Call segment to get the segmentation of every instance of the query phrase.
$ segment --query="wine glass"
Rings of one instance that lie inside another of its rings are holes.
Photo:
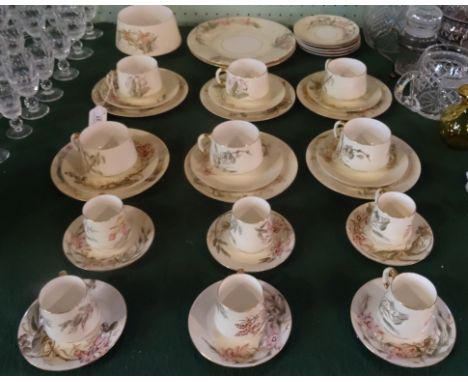
[[[5,66],[7,79],[14,91],[25,98],[24,103],[25,107],[22,113],[22,118],[30,120],[38,119],[43,117],[49,113],[49,108],[46,104],[39,103],[35,96],[39,88],[39,74],[34,64],[30,53],[25,49],[24,51],[10,55],[6,59],[6,64]]]
[[[41,102],[52,102],[60,99],[63,95],[63,90],[53,87],[50,77],[52,76],[54,67],[54,57],[52,49],[47,43],[47,42],[41,39],[33,40],[32,44],[27,47],[28,51],[31,53],[32,60],[38,72],[40,80],[40,90],[35,97]]]
[[[21,51],[24,47],[24,34],[22,28],[17,20],[13,19],[9,19],[4,27],[0,31],[0,35],[3,39],[5,43],[6,47],[5,53],[13,53]]]
[[[96,15],[98,7],[97,5],[85,5],[84,8],[85,8],[86,18],[86,32],[82,39],[83,40],[94,40],[99,38],[103,35],[103,31],[94,27],[94,24],[92,20],[96,17]]]
[[[43,36],[44,40],[51,48],[55,57],[58,61],[57,68],[53,75],[53,78],[59,81],[69,81],[75,79],[79,74],[78,69],[71,67],[69,63],[66,59],[70,52],[71,42],[69,38],[55,26],[50,25],[46,27]]]
[[[29,5],[23,5],[19,7],[18,11],[19,15],[19,19],[25,31],[31,36],[36,39],[40,38],[43,30],[45,27],[46,18],[44,10],[41,6]]]
[[[94,53],[92,49],[88,47],[83,47],[83,44],[80,40],[84,35],[86,31],[86,16],[83,6],[56,6],[57,25],[61,31],[71,39],[72,43],[71,51],[68,57],[71,60],[82,60],[88,58]]]
[[[13,139],[22,139],[30,135],[33,131],[32,127],[23,123],[22,119],[20,118],[22,109],[21,106],[20,95],[9,85],[4,82],[0,84],[0,110],[4,117],[8,118],[10,127],[6,133],[6,137]]]

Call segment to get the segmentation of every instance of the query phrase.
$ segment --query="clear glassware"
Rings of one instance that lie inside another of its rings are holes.
[[[33,41],[27,48],[31,55],[33,61],[38,72],[40,80],[40,89],[36,96],[37,99],[41,102],[52,102],[60,99],[63,95],[63,90],[58,88],[54,87],[50,78],[52,76],[54,67],[54,57],[52,49],[44,40],[39,39]]]
[[[46,18],[44,10],[42,6],[28,5],[19,6],[18,12],[19,14],[19,19],[23,27],[25,32],[29,34],[32,37],[36,39],[40,38],[43,30],[45,27]]]
[[[404,106],[413,111],[429,119],[439,120],[444,109],[449,106],[460,102],[460,96],[457,89],[468,82],[468,50],[456,45],[436,44],[425,49],[418,62],[417,66],[417,70],[407,72],[397,81],[394,91],[395,98]]]
[[[57,26],[56,24],[56,20],[55,9],[53,5],[47,5],[43,6],[46,19],[46,25],[51,26]]]
[[[8,7],[5,5],[0,5],[0,29],[2,29],[7,25],[8,21]]]
[[[439,42],[455,44],[468,48],[468,5],[443,5],[441,7],[443,14],[442,26],[439,32]]]
[[[46,105],[39,102],[35,96],[39,88],[39,74],[35,66],[30,53],[26,49],[25,51],[8,56],[5,67],[7,80],[13,89],[21,96],[25,97],[24,102],[25,108],[23,109],[22,116],[23,119],[33,120],[41,118],[49,113],[49,107]]]
[[[103,31],[94,27],[93,19],[95,18],[97,13],[98,7],[97,5],[85,5],[84,8],[85,8],[86,18],[86,30],[85,34],[82,39],[83,40],[94,40],[99,38],[103,35]]]
[[[73,6],[57,6],[55,10],[57,18],[57,25],[61,31],[71,39],[72,43],[71,51],[68,57],[71,60],[82,60],[88,58],[94,53],[92,49],[88,47],[84,47],[82,42],[80,40],[84,35],[86,31],[86,14],[83,6]]]
[[[0,110],[5,118],[9,119],[10,128],[6,132],[6,137],[17,140],[25,138],[30,135],[33,131],[32,127],[23,123],[21,116],[22,107],[21,106],[20,96],[12,87],[5,83],[0,83]]]
[[[66,58],[70,52],[71,46],[71,41],[64,33],[55,26],[49,25],[44,32],[43,39],[51,48],[58,61],[57,66],[57,70],[54,71],[53,78],[59,81],[70,81],[76,78],[79,74],[78,69],[71,67]]]
[[[22,28],[19,23],[10,19],[3,29],[0,30],[0,35],[3,39],[6,46],[6,50],[4,53],[8,53],[12,54],[13,53],[20,52],[24,47],[24,34]]]

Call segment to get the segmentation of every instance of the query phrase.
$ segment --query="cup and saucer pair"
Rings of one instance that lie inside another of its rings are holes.
[[[244,271],[249,273],[266,271],[275,268],[285,261],[292,253],[295,243],[295,234],[293,228],[286,218],[272,210],[268,202],[258,197],[250,196],[236,200],[231,210],[218,217],[211,225],[207,234],[207,244],[209,251],[216,261],[227,268],[236,271]]]
[[[444,360],[451,352],[456,340],[456,327],[454,319],[450,310],[443,300],[439,297],[433,284],[426,278],[415,273],[403,273],[399,274],[392,268],[386,268],[382,278],[373,279],[362,286],[353,297],[350,310],[351,322],[356,335],[369,351],[386,361],[395,365],[411,368],[416,368],[432,366]],[[390,274],[391,280],[387,281]]]
[[[116,343],[122,334],[127,320],[127,307],[124,299],[117,289],[102,281],[91,279],[81,279],[75,276],[63,275],[49,281],[43,288],[39,296],[26,311],[19,324],[17,339],[19,349],[24,358],[32,365],[40,369],[50,371],[64,371],[80,368],[98,360],[106,354]],[[84,297],[78,302],[79,297]]]
[[[193,187],[203,194],[211,198],[231,203],[244,196],[253,195],[268,199],[279,194],[289,187],[297,174],[298,164],[294,153],[290,147],[280,139],[268,134],[259,132],[256,126],[249,122],[237,120],[224,122],[216,126],[211,134],[202,134],[199,138],[199,143],[190,150],[185,158],[184,167],[186,176]]]
[[[225,69],[217,69],[216,77],[207,82],[200,91],[200,99],[205,108],[214,114],[223,118],[249,121],[253,122],[273,119],[287,112],[293,105],[295,101],[295,95],[294,88],[285,80],[268,72],[266,65],[258,60],[247,58],[234,61]]]
[[[188,320],[188,330],[193,344],[203,357],[216,364],[227,367],[238,368],[252,367],[265,363],[277,355],[285,346],[289,338],[292,326],[292,317],[290,308],[284,296],[275,288],[267,283],[247,274],[237,273],[211,285],[202,292],[195,300],[190,310]]]
[[[131,129],[120,123],[107,121],[97,123],[85,129],[79,134],[74,134],[71,142],[61,149],[52,162],[50,172],[53,183],[63,193],[77,200],[85,201],[97,195],[105,193],[111,193],[123,199],[139,194],[152,186],[163,176],[169,165],[169,151],[163,141],[156,136],[143,130]],[[94,149],[94,139],[105,144],[100,148]]]

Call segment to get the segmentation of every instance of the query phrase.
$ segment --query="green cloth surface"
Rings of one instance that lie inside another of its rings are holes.
[[[429,257],[420,263],[399,270],[419,272],[430,279],[452,311],[457,325],[458,337],[452,354],[440,364],[429,368],[414,370],[393,366],[370,353],[357,338],[351,325],[349,310],[354,293],[366,282],[381,275],[384,266],[361,256],[346,238],[345,222],[350,212],[364,201],[338,194],[322,186],[310,173],[305,162],[306,147],[315,136],[333,126],[334,121],[311,113],[297,101],[288,113],[274,120],[256,123],[259,128],[280,138],[292,147],[298,159],[299,171],[294,183],[282,194],[270,200],[272,208],[285,216],[295,228],[296,246],[290,258],[278,268],[255,275],[281,291],[289,302],[293,316],[292,334],[283,351],[268,363],[254,368],[239,370],[220,367],[204,359],[197,351],[189,338],[187,320],[191,304],[203,289],[232,273],[212,259],[206,247],[206,231],[215,218],[230,208],[230,204],[212,200],[197,192],[184,177],[183,164],[186,153],[194,145],[199,134],[212,130],[222,119],[205,110],[199,100],[199,92],[203,84],[214,76],[215,69],[193,57],[187,49],[185,38],[190,29],[182,28],[184,42],[177,51],[157,59],[161,67],[176,71],[188,81],[191,90],[185,102],[172,111],[154,117],[131,119],[109,116],[110,120],[120,121],[131,127],[146,130],[160,137],[169,148],[171,159],[168,171],[158,183],[144,193],[126,200],[127,204],[143,209],[152,217],[156,226],[155,240],[148,253],[130,267],[101,273],[81,271],[68,262],[62,251],[62,240],[65,229],[80,214],[83,203],[65,196],[54,187],[49,174],[52,159],[69,140],[71,134],[87,126],[89,111],[93,106],[90,96],[91,89],[124,55],[115,48],[115,25],[100,24],[105,33],[102,39],[84,43],[96,51],[92,58],[71,64],[80,70],[80,76],[72,82],[54,82],[65,91],[64,97],[51,105],[51,112],[44,119],[29,122],[35,133],[26,139],[15,142],[4,137],[8,121],[0,119],[0,145],[11,150],[11,158],[0,166],[0,350],[0,374],[48,374],[29,365],[18,350],[16,335],[20,319],[43,285],[61,270],[87,278],[96,278],[114,285],[125,297],[128,308],[128,321],[121,338],[106,356],[89,366],[66,373],[76,375],[152,374],[265,375],[393,374],[428,375],[468,374],[468,330],[465,324],[468,318],[468,252],[467,248],[468,198],[465,188],[468,154],[447,148],[439,138],[437,124],[405,109],[395,101],[387,112],[378,118],[390,126],[392,132],[413,147],[422,161],[422,176],[408,194],[416,200],[418,210],[429,222],[435,234],[435,245]],[[295,87],[302,78],[323,68],[326,59],[306,54],[298,49],[290,59],[269,70],[286,79]],[[365,45],[352,56],[368,64],[368,73],[385,82],[393,90],[394,80],[390,78],[391,64]]]

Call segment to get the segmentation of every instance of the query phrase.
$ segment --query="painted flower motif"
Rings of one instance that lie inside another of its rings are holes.
[[[126,87],[128,88],[129,92],[132,97],[138,97],[136,98],[143,97],[150,89],[148,83],[144,77],[135,75],[136,76],[129,76],[126,82]]]
[[[107,352],[110,344],[110,333],[106,332],[102,332],[97,336],[95,338],[88,349],[84,350],[76,350],[75,353],[76,358],[82,363],[88,363],[98,358],[102,355]]]
[[[256,351],[256,349],[251,347],[248,343],[243,345],[230,348],[221,348],[217,350],[218,354],[227,361],[238,363],[243,362],[252,358]]]
[[[138,142],[135,146],[139,157],[143,160],[146,160],[152,157],[153,156],[155,151],[153,145],[149,143],[143,144],[140,143],[139,145]]]
[[[281,346],[280,339],[281,341],[280,334],[280,327],[276,323],[272,322],[267,322],[264,329],[265,333],[261,343],[261,347],[269,350],[279,350]]]
[[[255,315],[247,317],[246,319],[241,320],[235,324],[236,328],[240,330],[234,336],[240,337],[250,335],[256,335],[261,329],[263,325],[263,321],[260,313]]]
[[[118,40],[122,39],[129,45],[140,51],[144,54],[150,53],[152,51],[156,48],[156,43],[158,36],[150,32],[137,31],[123,30],[119,30],[117,33]]]
[[[370,160],[370,155],[363,151],[364,150],[354,148],[350,145],[345,145],[342,150],[342,153],[350,160],[354,159],[356,156],[358,159],[362,159],[366,158],[369,162]]]
[[[68,334],[75,333],[80,327],[83,331],[89,318],[94,311],[94,306],[90,303],[78,308],[78,312],[74,318],[70,320],[64,322],[59,325],[62,332],[68,328]]]

